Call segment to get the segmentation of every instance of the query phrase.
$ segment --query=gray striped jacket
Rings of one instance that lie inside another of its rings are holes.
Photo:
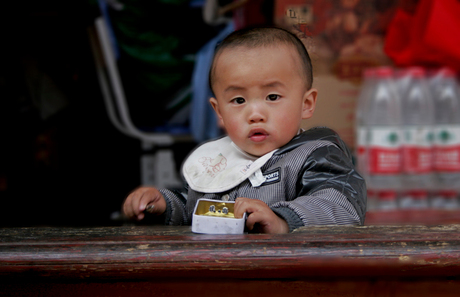
[[[239,197],[244,197],[263,200],[276,214],[285,219],[291,230],[307,225],[348,224],[363,224],[366,210],[366,188],[364,179],[357,173],[352,163],[351,156],[346,146],[335,132],[325,127],[317,127],[304,132],[296,136],[287,144],[278,150],[261,169],[263,174],[269,178],[260,187],[253,187],[247,179],[231,190],[220,193],[201,193],[188,189],[183,193],[165,189],[159,189],[167,201],[166,224],[175,225],[190,225],[195,204],[199,198],[203,198],[232,201]]]

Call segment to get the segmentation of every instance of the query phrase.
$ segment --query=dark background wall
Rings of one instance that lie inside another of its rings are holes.
[[[49,225],[68,226],[92,226],[118,224],[110,219],[110,214],[118,210],[127,194],[139,185],[140,176],[139,171],[140,144],[138,140],[123,135],[114,128],[108,119],[99,87],[87,31],[99,11],[92,1],[48,1],[21,1],[2,5],[0,14],[0,108],[0,227],[17,226],[45,226]],[[194,144],[174,146],[178,165]],[[190,17],[195,19],[202,30],[200,9],[192,9]],[[209,30],[193,46],[197,49],[214,31]]]

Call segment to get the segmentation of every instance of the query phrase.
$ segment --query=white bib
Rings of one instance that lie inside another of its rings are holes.
[[[184,177],[190,188],[196,191],[206,193],[217,193],[226,191],[233,188],[245,180],[249,178],[253,187],[259,187],[266,179],[263,175],[260,169],[271,157],[276,150],[274,150],[260,157],[256,157],[248,154],[243,151],[234,144],[228,136],[217,140],[206,143],[198,148],[188,157],[183,166],[182,171]]]

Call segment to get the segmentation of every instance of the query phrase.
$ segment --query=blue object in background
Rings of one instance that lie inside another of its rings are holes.
[[[195,141],[201,142],[221,136],[222,132],[218,125],[217,118],[213,109],[209,102],[209,100],[213,95],[210,89],[208,81],[208,75],[212,61],[216,45],[221,41],[229,34],[234,31],[234,25],[231,20],[226,27],[215,37],[207,43],[197,52],[196,56],[195,65],[192,76],[192,102],[190,118],[190,128]]]

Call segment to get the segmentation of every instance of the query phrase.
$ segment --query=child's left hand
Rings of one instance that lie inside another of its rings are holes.
[[[236,199],[234,208],[234,214],[236,218],[241,218],[245,212],[249,214],[246,221],[246,226],[249,230],[253,230],[256,224],[258,224],[258,230],[262,233],[289,233],[289,227],[287,222],[278,216],[269,208],[267,204],[260,200],[256,199],[252,199],[240,197]]]

